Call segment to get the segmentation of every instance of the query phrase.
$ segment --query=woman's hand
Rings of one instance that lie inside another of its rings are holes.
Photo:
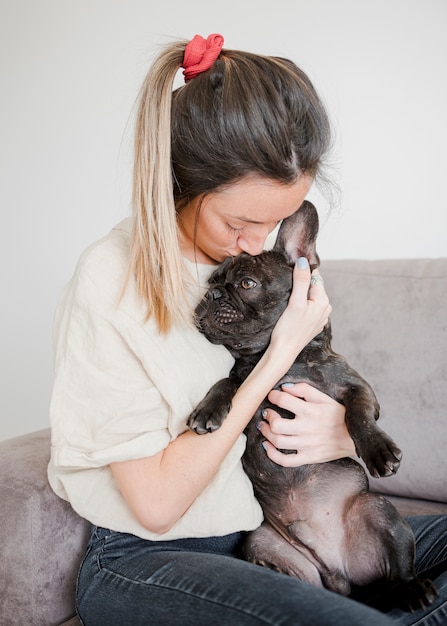
[[[269,397],[270,402],[295,414],[295,418],[291,420],[282,418],[275,410],[267,410],[266,415],[260,425],[260,430],[267,441],[264,444],[267,454],[272,461],[284,467],[296,467],[306,464],[318,463],[356,455],[355,446],[347,430],[345,422],[345,407],[307,383],[297,383],[291,385],[287,384],[282,387],[283,391],[274,390],[270,392]],[[297,451],[296,454],[283,454],[279,449]]]
[[[276,324],[272,334],[269,350],[275,352],[276,357],[287,363],[284,374],[300,352],[315,336],[321,332],[328,321],[331,310],[331,306],[318,270],[314,270],[311,274],[307,259],[301,257],[295,265],[293,276],[293,286],[288,305]],[[311,284],[311,277],[315,279]]]
[[[269,395],[269,400],[274,404],[291,412],[296,416],[293,420],[283,419],[275,410],[269,410],[259,428],[266,439],[265,446],[269,458],[280,465],[289,467],[322,462],[355,455],[355,447],[348,433],[345,422],[345,408],[328,396],[306,383],[299,383],[291,386],[283,385],[283,391],[272,390]],[[293,275],[293,288],[287,307],[274,328],[269,348],[275,355],[276,362],[281,361],[288,369],[299,353],[327,324],[331,311],[331,307],[318,270],[314,270],[311,274],[307,259],[301,257],[296,264]],[[297,451],[297,454],[283,454],[280,449]]]

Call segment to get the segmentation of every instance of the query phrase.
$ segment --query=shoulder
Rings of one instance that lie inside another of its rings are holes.
[[[106,236],[89,246],[82,254],[79,260],[76,270],[78,274],[93,276],[96,274],[116,275],[122,273],[123,269],[127,270],[129,259],[132,222],[132,218],[127,218],[112,229]]]
[[[80,257],[73,277],[73,281],[80,293],[90,293],[97,296],[106,295],[112,296],[121,292],[127,274],[129,262],[132,222],[132,218],[128,218],[116,226],[104,237],[94,243],[85,250]]]
[[[81,255],[71,279],[62,292],[59,302],[59,309],[70,309],[74,306],[90,311],[105,312],[105,309],[115,308],[119,302],[127,275],[129,262],[131,235],[133,219],[127,218],[114,227],[106,236],[90,245]]]

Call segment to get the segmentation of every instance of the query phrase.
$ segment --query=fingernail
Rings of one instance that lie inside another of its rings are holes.
[[[267,450],[267,446],[265,441],[262,442],[262,447],[263,447],[266,452]]]
[[[262,422],[257,422],[256,427],[258,430],[261,430],[261,426]]]
[[[295,383],[289,382],[284,382],[286,383],[282,383],[281,387],[285,387],[288,388],[293,387]]]
[[[299,269],[306,269],[310,266],[306,257],[299,257],[297,261],[297,265]]]
[[[267,417],[268,413],[267,414],[267,409],[263,409],[261,414],[263,419],[265,419]]]

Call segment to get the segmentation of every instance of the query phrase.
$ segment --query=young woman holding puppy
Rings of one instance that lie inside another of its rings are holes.
[[[429,609],[412,615],[396,610],[387,615],[339,595],[242,560],[239,549],[246,533],[260,525],[263,516],[240,462],[244,449],[243,430],[264,397],[296,414],[295,420],[283,420],[271,410],[262,426],[267,456],[280,465],[315,463],[356,454],[344,422],[344,407],[305,383],[270,392],[301,350],[326,324],[331,308],[321,280],[312,281],[307,259],[297,259],[290,303],[277,324],[266,353],[238,391],[227,419],[218,431],[200,437],[186,428],[187,417],[215,381],[227,376],[233,360],[224,347],[210,344],[193,326],[192,313],[206,287],[209,275],[222,260],[243,251],[256,256],[263,248],[267,236],[280,221],[297,210],[320,172],[331,140],[326,112],[307,76],[290,60],[224,49],[220,34],[171,44],[157,57],[142,86],[136,127],[133,195],[134,217],[125,220],[82,255],[74,276],[62,295],[55,321],[55,379],[51,406],[52,446],[49,477],[53,490],[93,525],[92,533],[77,583],[77,609],[84,626],[143,625],[277,625],[440,624],[447,620],[446,591],[447,526],[445,518],[414,518],[411,522],[418,542],[418,569],[445,568],[436,582],[440,596]],[[174,78],[182,66],[186,84],[173,91]],[[294,456],[281,453],[280,449],[299,450]]]

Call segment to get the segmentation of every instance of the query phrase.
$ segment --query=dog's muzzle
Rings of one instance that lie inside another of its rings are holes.
[[[225,325],[243,319],[243,314],[235,308],[232,304],[227,301],[223,301],[217,306],[213,312],[213,319],[216,324],[221,325]]]

